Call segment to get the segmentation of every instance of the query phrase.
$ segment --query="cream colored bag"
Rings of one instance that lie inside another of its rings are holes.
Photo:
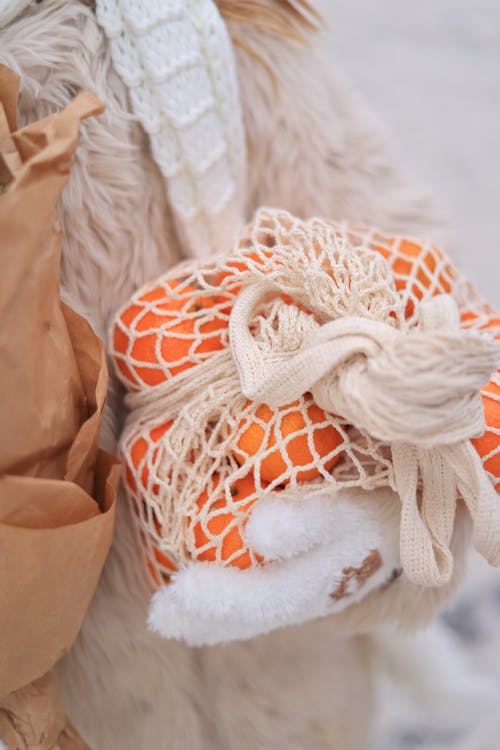
[[[499,361],[499,351],[493,337],[500,334],[499,320],[436,246],[318,219],[303,222],[284,211],[261,209],[229,256],[182,263],[135,294],[130,304],[118,314],[112,333],[112,351],[119,377],[128,389],[127,403],[130,411],[122,442],[127,484],[153,583],[160,585],[194,560],[245,569],[267,565],[265,559],[245,541],[245,526],[258,498],[355,487],[370,491],[387,485],[399,494],[401,505],[400,553],[403,570],[412,581],[424,585],[441,585],[450,579],[453,561],[449,549],[457,497],[463,498],[473,519],[475,547],[493,564],[500,564],[500,505],[490,475],[500,476],[500,393],[498,372],[480,397]],[[485,433],[483,400],[493,418],[486,447],[469,443]]]

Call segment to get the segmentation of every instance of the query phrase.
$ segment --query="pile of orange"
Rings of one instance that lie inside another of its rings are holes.
[[[260,556],[251,552],[242,539],[241,518],[247,516],[250,508],[256,500],[256,489],[252,474],[234,481],[230,488],[231,500],[236,512],[229,510],[222,484],[217,498],[207,509],[206,505],[213,496],[206,488],[197,499],[194,511],[187,525],[191,527],[196,551],[194,558],[203,561],[218,561],[241,568],[250,567],[253,560],[262,561]],[[146,501],[148,494],[158,495],[159,483],[149,483],[150,473],[147,459],[151,456],[151,465],[157,460],[162,438],[173,423],[169,423],[149,430],[146,437],[140,433],[132,440],[129,452],[131,465],[125,465],[125,477],[130,490],[137,499],[137,508],[143,516],[144,525],[151,527],[152,522],[157,540],[151,539],[145,544],[146,554],[153,558],[146,561],[153,582],[158,586],[162,582],[168,582],[172,573],[177,569],[174,563],[157,545],[162,536],[161,525],[150,505]],[[215,475],[213,479],[215,490],[220,483],[219,478]]]
[[[239,288],[231,288],[227,295],[213,301],[185,283],[170,280],[159,284],[138,295],[120,315],[113,331],[113,352],[117,370],[123,382],[131,389],[153,387],[202,361],[227,344],[227,317]],[[340,457],[340,452],[335,452],[343,440],[323,411],[307,395],[289,407],[273,410],[263,404],[257,405],[241,426],[235,457],[241,462],[264,450],[264,456],[259,466],[261,487],[274,479],[285,485],[294,476],[298,482],[318,477],[321,471],[316,464],[309,445],[311,439],[314,453],[320,458],[324,471],[330,470]],[[229,510],[223,487],[218,498],[212,502],[207,516],[206,504],[215,494],[206,490],[197,498],[192,516],[188,521],[198,560],[216,561],[243,569],[262,559],[247,547],[242,538],[242,518],[246,517],[257,496],[253,471],[249,470],[248,474],[231,485],[231,494],[234,511]],[[125,468],[125,478],[146,526],[155,530],[156,541],[151,538],[145,548],[149,551],[148,569],[154,582],[166,581],[176,566],[158,547],[162,531],[158,520],[146,502],[147,494],[158,495],[160,485],[151,480],[150,469],[157,460],[164,436],[172,422],[168,422],[136,435],[129,445]],[[238,277],[247,264],[234,262],[221,272],[218,284],[233,274]],[[266,439],[261,425],[266,423],[272,428]],[[252,259],[257,265],[261,260],[257,257]],[[277,442],[284,446],[273,450]],[[222,301],[226,309],[220,310]]]
[[[257,498],[256,483],[283,486],[293,481],[305,482],[330,472],[342,456],[343,437],[330,416],[320,409],[308,393],[292,404],[275,410],[264,404],[247,403],[237,428],[233,454],[240,466],[248,463],[248,473],[230,486],[232,508],[226,497],[226,484],[215,475],[211,492],[207,489],[194,501],[192,514],[186,521],[188,533],[195,548],[195,559],[246,568],[263,561],[243,542],[244,521]],[[132,302],[120,315],[114,328],[112,341],[115,364],[122,380],[130,390],[153,387],[207,359],[214,352],[227,346],[228,316],[240,287],[239,276],[253,264],[258,267],[264,260],[252,255],[241,261],[228,262],[215,282],[225,290],[212,299],[182,281],[164,281],[135,296]],[[391,268],[408,318],[414,315],[417,303],[425,297],[452,291],[457,275],[439,249],[410,240],[371,233],[368,244],[386,259]],[[159,493],[159,485],[151,481],[150,468],[157,459],[169,422],[136,436],[126,458],[125,479],[142,512],[147,519],[147,495]],[[492,380],[482,391],[487,429],[482,437],[472,441],[487,470],[500,480],[500,387]],[[153,513],[156,541],[146,545],[150,556],[148,566],[155,585],[168,579],[176,565],[156,546],[163,535],[160,525]],[[462,315],[462,326],[497,330],[494,334],[500,341],[500,318],[493,313],[479,324],[477,313],[467,312]],[[147,526],[152,527],[151,510]]]

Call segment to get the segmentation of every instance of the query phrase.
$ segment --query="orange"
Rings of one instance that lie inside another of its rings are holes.
[[[333,425],[315,426],[324,423],[327,419],[325,412],[313,402],[311,395],[306,395],[303,399],[278,409],[272,409],[265,404],[260,404],[252,414],[241,422],[239,427],[243,430],[237,444],[238,451],[234,453],[239,463],[243,464],[247,457],[254,455],[263,448],[267,453],[260,461],[260,475],[267,483],[280,478],[282,485],[291,481],[291,472],[283,455],[285,453],[293,467],[308,467],[296,473],[296,480],[300,482],[313,479],[321,474],[319,467],[313,463],[315,459],[310,449],[308,439],[312,439],[315,451],[322,460],[343,442],[342,436]],[[340,452],[324,461],[323,467],[328,471],[336,464],[340,457]],[[305,414],[311,424],[309,432],[312,436],[303,431],[307,424]],[[270,451],[276,444],[277,440],[286,442],[274,451]],[[263,423],[271,426],[267,436]]]
[[[149,433],[150,443],[140,434],[132,445],[130,452],[130,457],[133,467],[140,472],[141,486],[139,493],[135,479],[130,467],[126,462],[125,469],[126,481],[133,493],[142,497],[143,492],[148,489],[149,469],[147,460],[152,444],[156,444],[170,427],[172,423],[171,421],[154,428]],[[147,567],[153,581],[158,586],[163,582],[169,582],[170,572],[174,572],[178,569],[166,555],[153,545],[153,554],[156,564],[147,559]],[[153,512],[153,521],[157,534],[161,536],[161,528],[155,514]],[[151,451],[151,460],[154,461],[158,453],[159,448],[157,444]],[[159,490],[159,484],[154,484],[150,490],[155,496]],[[167,570],[158,572],[158,565]]]
[[[486,429],[482,436],[471,441],[483,461],[483,467],[496,478],[500,480],[500,401],[490,397],[488,393],[500,400],[500,387],[491,380],[481,391],[485,417]],[[495,451],[491,457],[485,460],[485,456]],[[497,491],[500,491],[500,482],[496,486]]]
[[[222,336],[229,323],[223,318],[210,312],[215,303],[207,297],[200,297],[198,292],[191,286],[183,286],[174,297],[169,297],[168,291],[162,286],[156,286],[141,296],[121,314],[120,319],[126,331],[116,325],[113,334],[113,344],[116,354],[129,355],[133,363],[129,365],[119,356],[114,357],[118,368],[127,381],[135,385],[156,385],[204,360],[204,355],[223,348]],[[180,282],[172,280],[165,283],[171,290],[179,289]]]
[[[177,568],[167,555],[160,551],[157,547],[153,546],[153,553],[155,561],[162,568],[167,569],[160,571],[162,581],[168,583],[171,577],[171,573],[177,572]],[[155,515],[153,513],[153,520],[156,531],[159,536],[161,536],[161,526]],[[151,574],[156,573],[155,566],[148,560],[148,568]],[[158,575],[153,575],[153,579],[156,583],[158,579]]]
[[[229,510],[221,513],[214,513],[227,507],[227,504],[223,489],[220,497],[210,505],[208,520],[203,523],[200,521],[196,522],[193,529],[196,548],[203,550],[196,555],[196,559],[203,561],[229,561],[228,564],[243,569],[249,568],[252,564],[252,559],[249,551],[242,538],[236,520],[236,514]],[[256,488],[253,476],[249,475],[235,481],[231,487],[231,494],[235,502],[239,502],[255,494]],[[207,490],[205,490],[196,501],[199,509],[204,510],[209,498]],[[257,499],[255,497],[239,507],[239,512],[247,512]],[[219,482],[219,477],[214,475],[215,487]],[[255,554],[256,559],[260,562],[264,558]],[[217,550],[220,545],[220,560],[217,555]]]
[[[412,240],[403,239],[398,242],[396,238],[379,236],[379,241],[383,241],[385,245],[380,245],[375,242],[370,245],[372,249],[380,253],[388,262],[394,276],[396,289],[405,302],[405,317],[410,318],[415,310],[415,299],[419,301],[423,299],[425,293],[430,291],[432,296],[451,292],[456,273],[450,264],[445,261],[445,257],[441,250],[434,246],[422,245]]]
[[[475,328],[483,331],[492,328],[498,329],[498,331],[490,333],[496,338],[500,338],[500,314],[493,312],[493,317],[487,317],[485,322],[477,322],[483,320],[484,316],[472,311],[466,311],[461,314],[460,320],[463,328]]]
[[[150,559],[147,559],[147,565],[148,571],[154,583],[159,586],[163,583],[169,583],[171,578],[172,573],[177,572],[177,568],[167,555],[162,552],[154,545],[152,551],[153,552],[154,562]],[[155,518],[154,521],[158,534],[161,533],[159,524]],[[161,569],[158,571],[158,566]]]
[[[259,254],[255,253],[244,256],[240,260],[229,261],[227,264],[227,270],[221,271],[217,277],[215,284],[219,286],[227,279],[237,278],[241,272],[248,271],[252,264],[248,261],[252,261],[256,265],[261,265],[265,262]],[[226,288],[222,294],[217,295],[215,299],[217,303],[228,302],[228,306],[221,311],[226,314],[230,313],[235,298],[241,290],[241,285],[237,286],[232,286],[228,289]]]
[[[135,469],[141,471],[141,483],[143,489],[147,489],[149,476],[148,459],[148,451],[151,445],[143,435],[139,435],[130,448],[130,459]],[[149,434],[149,438],[152,444],[156,444],[170,427],[172,424],[172,420],[162,425],[158,426],[150,430]],[[127,465],[126,470],[126,477],[131,490],[136,493],[137,488],[133,473]],[[153,450],[151,456],[152,463],[157,457],[159,446],[156,446]],[[156,483],[152,488],[153,493],[157,493],[159,488]]]
[[[483,461],[483,467],[496,478],[500,480],[500,388],[495,382],[491,381],[481,390],[486,429],[482,436],[471,441]],[[500,315],[492,310],[490,316],[482,323],[483,316],[471,311],[466,311],[461,314],[461,324],[467,328],[471,327],[481,331],[486,331],[490,328],[499,329],[493,333],[496,339],[500,339]],[[496,486],[496,490],[500,492],[500,481]],[[484,459],[491,453],[490,459]]]
[[[155,562],[149,559],[146,560],[147,569],[154,583],[159,586],[163,583],[170,583],[172,573],[177,572],[177,568],[167,556],[156,548],[153,548],[153,553]],[[167,569],[158,571],[157,564]]]

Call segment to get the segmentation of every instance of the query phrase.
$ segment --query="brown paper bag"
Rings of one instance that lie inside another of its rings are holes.
[[[101,113],[103,105],[89,93],[82,94],[61,112],[17,131],[18,78],[9,69],[0,66],[0,183],[0,262],[0,391],[2,395],[2,416],[0,424],[0,699],[7,717],[10,693],[24,689],[14,695],[32,695],[25,685],[42,677],[73,643],[94,591],[112,539],[115,492],[119,476],[119,461],[97,448],[107,385],[107,374],[102,344],[86,321],[60,302],[58,279],[60,255],[60,230],[53,210],[69,175],[81,119]],[[36,725],[33,713],[25,721]],[[16,698],[18,708],[26,704]],[[50,688],[49,697],[57,694]]]
[[[10,694],[3,704],[3,709],[0,713],[0,735],[10,750],[24,750],[29,747],[38,750],[90,750],[82,740],[68,721],[59,706],[57,681],[55,673],[51,671],[38,680]]]

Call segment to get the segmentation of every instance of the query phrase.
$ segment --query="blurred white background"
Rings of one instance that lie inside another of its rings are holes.
[[[399,0],[325,0],[319,5],[329,25],[328,43],[336,62],[381,121],[397,145],[401,160],[419,182],[434,191],[448,218],[461,267],[490,301],[500,306],[500,0],[420,0],[412,3]],[[398,750],[405,748],[472,750],[500,750],[500,575],[473,555],[467,581],[423,646],[410,638],[407,644],[408,653],[415,649],[411,678],[420,682],[420,707],[395,686],[384,686],[379,740],[373,750]],[[435,671],[428,664],[419,670],[419,660],[427,651]],[[448,681],[448,700],[440,691],[440,681]]]
[[[400,151],[401,159],[422,184],[428,186],[436,193],[449,218],[462,266],[489,301],[500,304],[500,0],[421,0],[417,3],[398,0],[323,0],[320,7],[329,25],[330,46],[337,63],[351,79],[354,86],[391,133]]]

